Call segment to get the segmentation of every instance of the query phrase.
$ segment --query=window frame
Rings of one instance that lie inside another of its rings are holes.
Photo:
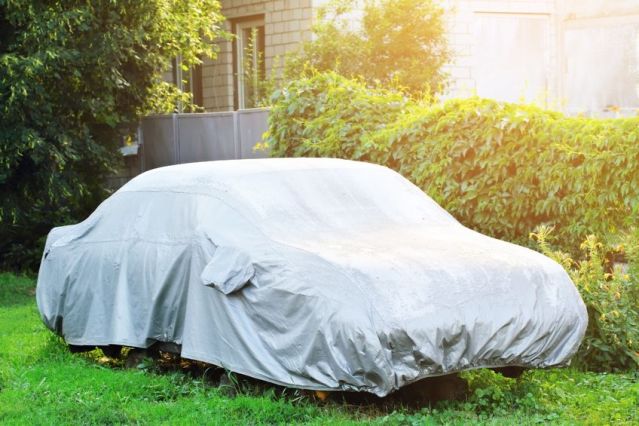
[[[179,55],[173,59],[171,64],[173,84],[181,91],[191,93],[193,104],[200,107],[204,108],[203,99],[202,64],[191,66],[186,72],[182,70],[182,59],[181,55]],[[178,113],[183,113],[183,106],[180,101],[176,107]]]
[[[233,19],[231,23],[231,29],[234,36],[232,45],[233,67],[233,110],[246,109],[245,89],[243,77],[244,71],[243,66],[245,59],[243,46],[244,44],[244,30],[263,27],[262,36],[258,43],[253,60],[257,61],[260,51],[263,57],[265,53],[265,18],[264,14],[259,14]],[[260,71],[265,72],[264,65],[262,62]]]

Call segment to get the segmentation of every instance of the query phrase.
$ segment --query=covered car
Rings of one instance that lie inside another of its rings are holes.
[[[561,266],[538,252],[482,235],[465,227],[420,190],[396,172],[382,166],[345,160],[300,158],[205,162],[163,167],[143,173],[118,190],[81,223],[52,229],[48,237],[38,277],[37,303],[45,324],[72,345],[87,346],[121,345],[143,349],[159,341],[177,344],[182,357],[209,363],[268,382],[305,389],[364,391],[383,396],[423,378],[483,367],[553,367],[567,364],[582,340],[587,324],[586,309],[575,287]]]

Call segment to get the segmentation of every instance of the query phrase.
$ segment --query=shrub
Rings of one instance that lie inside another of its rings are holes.
[[[135,127],[140,116],[151,109],[164,110],[173,108],[172,100],[181,96],[163,81],[161,73],[177,54],[181,54],[185,65],[196,63],[201,55],[214,55],[215,47],[201,37],[215,38],[220,32],[220,6],[217,0],[155,0],[142,2],[129,0],[104,0],[88,2],[64,1],[49,2],[0,0],[0,268],[33,269],[40,258],[43,239],[52,227],[76,221],[86,216],[105,195],[104,179],[121,161],[117,149],[122,137]]]
[[[444,87],[446,76],[442,68],[450,59],[450,53],[446,43],[444,19],[444,9],[433,0],[388,0],[363,2],[363,10],[354,11],[355,2],[348,0],[337,0],[329,3],[319,11],[319,23],[313,27],[314,36],[313,40],[305,42],[300,50],[285,57],[284,80],[296,79],[309,68],[321,71],[331,70],[348,77],[360,77],[372,87],[378,83],[395,86],[415,97],[437,93]],[[353,15],[362,12],[361,22],[354,24]]]
[[[317,73],[291,83],[274,93],[266,141],[275,156],[325,156],[369,161],[395,168],[430,195],[464,224],[485,234],[526,245],[530,244],[529,231],[540,225],[553,226],[561,249],[576,255],[580,243],[590,234],[606,236],[616,234],[639,216],[639,119],[598,119],[566,117],[559,113],[546,111],[532,105],[522,105],[477,98],[448,100],[442,104],[427,104],[404,99],[398,92],[368,87],[360,81],[349,80],[334,73]]]
[[[565,253],[552,249],[549,239],[551,228],[541,226],[536,232],[531,234],[544,254],[554,259],[563,265],[578,288],[588,310],[589,322],[584,341],[575,359],[579,365],[592,370],[604,371],[632,369],[639,367],[639,274],[639,232],[636,231],[625,236],[621,248],[625,253],[628,262],[625,266],[611,264],[605,255],[620,248],[606,248],[595,236],[588,236],[581,246],[585,254],[584,260],[575,261]]]
[[[271,153],[275,156],[323,156],[366,159],[375,161],[367,155],[378,150],[364,142],[366,137],[385,128],[387,123],[400,115],[407,105],[407,101],[401,94],[387,90],[367,88],[361,80],[347,80],[332,72],[307,79],[302,79],[281,90],[276,90],[271,98],[275,103],[269,114],[270,127],[265,141],[272,149]],[[345,144],[344,140],[353,142]]]

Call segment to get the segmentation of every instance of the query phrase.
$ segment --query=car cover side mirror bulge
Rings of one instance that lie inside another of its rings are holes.
[[[241,251],[231,247],[218,246],[212,258],[206,266],[200,276],[203,284],[214,288],[225,294],[229,294],[239,290],[244,287],[255,274],[255,270],[248,255]]]

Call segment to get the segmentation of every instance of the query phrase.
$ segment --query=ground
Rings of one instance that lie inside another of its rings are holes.
[[[35,279],[0,273],[0,424],[62,424],[66,423],[133,424],[226,424],[231,423],[269,424],[292,423],[327,424],[499,424],[639,424],[639,373],[609,374],[563,369],[527,372],[520,380],[507,379],[485,370],[463,374],[472,391],[464,400],[411,407],[377,401],[355,404],[333,397],[323,402],[306,393],[238,379],[231,375],[223,385],[213,386],[207,378],[205,369],[201,376],[180,372],[159,372],[156,364],[142,364],[139,369],[129,370],[105,358],[97,350],[87,354],[69,354],[62,341],[42,326],[34,300]]]

